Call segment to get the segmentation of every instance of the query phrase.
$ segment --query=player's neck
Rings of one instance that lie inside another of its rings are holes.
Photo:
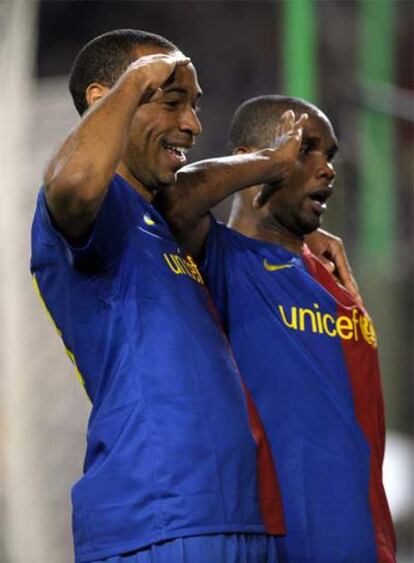
[[[269,221],[267,217],[258,218],[256,210],[248,211],[242,208],[236,209],[233,208],[228,224],[228,226],[243,235],[261,241],[277,244],[294,253],[301,254],[304,241],[303,237],[296,235],[275,221]]]
[[[138,179],[134,177],[121,160],[116,170],[117,174],[118,174],[130,184],[130,186],[134,188],[147,202],[151,203],[153,199],[154,195],[151,191],[146,188]]]

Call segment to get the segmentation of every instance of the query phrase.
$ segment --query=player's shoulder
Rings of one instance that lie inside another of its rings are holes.
[[[243,252],[248,249],[250,245],[250,241],[249,239],[221,221],[215,218],[211,214],[211,219],[209,232],[207,240],[207,249],[214,249],[215,252],[223,256],[229,256],[234,257],[235,253]]]
[[[43,185],[39,190],[37,197],[34,215],[33,218],[31,232],[32,252],[39,248],[43,247],[45,245],[51,245],[56,242],[54,232],[53,221],[48,209]]]
[[[243,235],[234,229],[229,225],[218,219],[212,214],[210,212],[210,219],[211,217],[210,226],[210,233],[216,236],[226,240],[237,241],[242,244],[248,242],[248,238]]]
[[[305,267],[308,273],[335,299],[338,304],[342,304],[346,307],[358,307],[358,305],[354,298],[349,292],[327,269],[321,261],[309,248],[306,244],[303,247],[302,256]],[[368,314],[365,309],[360,309],[364,314]]]

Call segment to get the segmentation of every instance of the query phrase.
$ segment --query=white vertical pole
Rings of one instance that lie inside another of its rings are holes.
[[[43,522],[33,468],[29,428],[30,404],[33,398],[27,385],[27,377],[31,356],[25,348],[25,336],[21,334],[25,329],[25,300],[22,296],[22,289],[28,277],[27,251],[28,239],[27,213],[24,213],[24,187],[28,160],[29,103],[32,86],[32,72],[35,43],[34,39],[37,7],[37,1],[7,0],[0,3],[0,122],[1,126],[0,147],[0,307],[0,424],[1,454],[3,459],[2,484],[3,515],[2,532],[5,552],[3,556],[7,563],[23,563],[29,561],[45,561],[47,534]]]

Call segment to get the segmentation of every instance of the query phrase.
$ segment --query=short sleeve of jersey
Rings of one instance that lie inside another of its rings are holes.
[[[119,186],[120,179],[115,177],[112,181],[101,207],[88,240],[81,247],[73,246],[59,232],[48,210],[43,187],[38,197],[37,212],[40,217],[40,227],[46,237],[62,246],[69,265],[79,272],[95,274],[108,270],[119,258],[126,243],[127,237],[131,224],[131,220],[126,200],[123,196],[123,188]]]
[[[201,272],[209,289],[212,298],[219,312],[221,321],[226,331],[227,307],[227,294],[229,289],[228,285],[227,270],[227,262],[226,257],[231,250],[228,237],[224,236],[228,230],[226,226],[219,222],[210,213],[210,226],[200,265]]]

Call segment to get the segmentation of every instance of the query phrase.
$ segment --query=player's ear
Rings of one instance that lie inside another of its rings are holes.
[[[85,93],[85,97],[89,107],[95,103],[105,95],[106,95],[110,88],[99,83],[91,83],[87,88]]]
[[[264,207],[275,192],[279,190],[283,185],[279,182],[274,182],[270,183],[266,183],[260,186],[258,192],[254,198],[252,202],[252,207],[257,210],[258,210]]]
[[[258,210],[262,208],[266,202],[267,201],[265,195],[264,185],[262,185],[257,191],[253,198],[252,199],[251,206],[252,204],[253,209]]]

